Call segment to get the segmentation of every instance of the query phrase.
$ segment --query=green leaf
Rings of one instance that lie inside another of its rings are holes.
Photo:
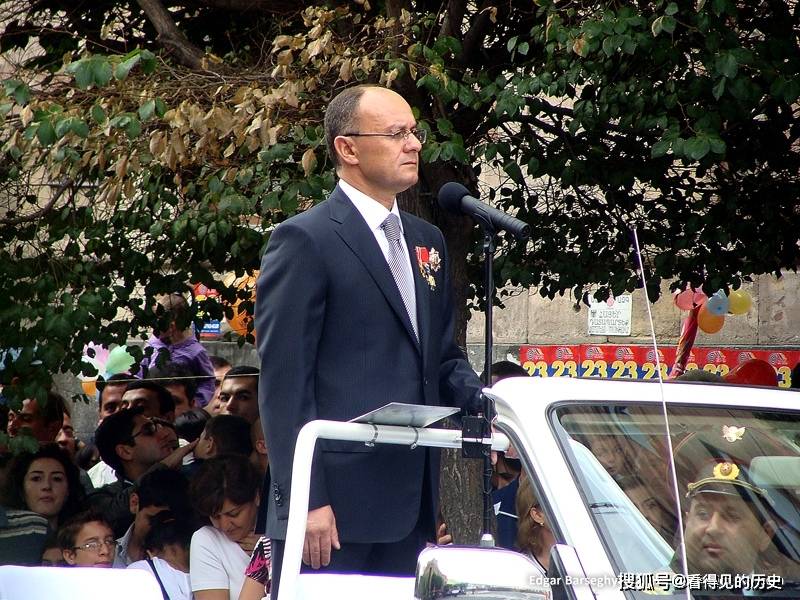
[[[678,11],[678,5],[674,2],[670,2],[667,6],[665,10],[665,14],[668,15],[675,15]]]
[[[71,130],[71,118],[62,118],[57,121],[54,128],[56,138],[60,138],[64,136],[68,132]]]
[[[84,59],[69,65],[67,71],[73,73],[75,77],[76,85],[82,90],[90,88],[94,83],[93,66],[89,59]]]
[[[37,129],[37,137],[41,145],[46,147],[52,145],[56,140],[56,133],[50,120],[46,119],[40,123]]]
[[[90,113],[92,118],[97,124],[102,125],[106,122],[107,116],[104,109],[99,104],[95,104],[91,109]]]
[[[94,81],[97,86],[102,87],[108,84],[112,77],[112,67],[109,61],[103,57],[95,57],[92,62],[92,72]]]
[[[518,36],[513,36],[515,37],[510,38],[507,43],[507,51],[512,52],[516,46],[518,41]]]
[[[73,118],[71,121],[71,131],[76,135],[84,139],[88,137],[89,133],[89,128],[86,122],[81,119]]]
[[[651,31],[654,37],[659,35],[663,30],[663,24],[664,16],[659,16],[661,17],[656,18],[651,25]]]
[[[726,151],[726,144],[722,139],[714,137],[716,138],[709,138],[709,140],[711,151],[717,154],[724,155]]]
[[[711,147],[708,139],[704,137],[695,137],[686,141],[685,148],[686,155],[695,160],[699,160],[706,156],[710,150]]]
[[[133,67],[138,64],[141,58],[139,54],[137,54],[123,61],[116,65],[114,69],[114,77],[118,80],[122,80],[126,78]]]
[[[211,177],[209,181],[208,186],[209,191],[215,194],[219,194],[224,189],[224,185],[216,175]]]
[[[713,88],[712,93],[715,99],[719,100],[723,94],[725,89],[727,79],[721,78]]]
[[[155,111],[155,100],[149,100],[139,107],[138,112],[139,116],[142,121],[146,121],[150,119],[153,115]]]
[[[157,64],[155,55],[151,51],[147,50],[142,50],[140,55],[141,57],[141,63],[142,71],[146,74],[150,74],[155,71]]]
[[[654,144],[651,150],[651,158],[658,158],[666,155],[670,147],[671,143],[669,140],[663,139],[658,142]]]
[[[133,139],[139,136],[141,132],[141,122],[137,119],[135,117],[131,117],[125,129],[126,134],[129,139]]]
[[[529,43],[527,42],[521,42],[516,48],[516,49],[519,53],[526,56],[529,50]]]
[[[724,76],[730,79],[735,78],[738,71],[738,63],[733,53],[728,53],[718,58],[717,67]]]
[[[3,82],[4,90],[7,96],[13,97],[17,103],[24,106],[30,101],[30,91],[27,85],[22,81],[15,79],[10,79]]]
[[[662,26],[664,32],[671,34],[674,32],[677,22],[674,17],[668,15],[663,17]]]
[[[437,129],[442,135],[446,137],[451,137],[454,131],[452,123],[448,119],[436,119]]]
[[[156,114],[159,118],[163,118],[167,111],[167,107],[164,101],[159,98],[155,98],[155,108]]]

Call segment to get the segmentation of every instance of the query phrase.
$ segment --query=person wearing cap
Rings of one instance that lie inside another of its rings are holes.
[[[750,574],[755,572],[760,556],[770,546],[775,526],[771,516],[769,495],[751,482],[745,466],[733,462],[719,461],[708,464],[701,468],[694,480],[688,484],[686,497],[691,501],[685,521],[686,553],[689,573],[710,574]]]

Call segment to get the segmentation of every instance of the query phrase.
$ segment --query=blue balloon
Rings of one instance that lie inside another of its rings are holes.
[[[706,310],[712,314],[718,316],[723,316],[727,314],[729,306],[729,300],[723,289],[719,290],[708,299],[706,303]]]

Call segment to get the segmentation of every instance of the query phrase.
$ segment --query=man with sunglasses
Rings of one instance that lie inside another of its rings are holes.
[[[273,541],[273,596],[277,587],[288,515],[292,460],[297,431],[312,419],[348,420],[391,402],[474,407],[482,385],[454,340],[454,318],[446,246],[441,232],[432,225],[399,209],[395,197],[417,183],[420,154],[428,130],[418,124],[408,103],[394,91],[375,86],[358,86],[346,89],[330,102],[324,119],[328,151],[340,180],[328,200],[282,223],[271,233],[258,282],[255,317],[256,337],[261,360],[260,411],[271,464],[272,488],[268,498],[267,534]],[[413,574],[418,550],[433,537],[438,497],[439,456],[435,451],[326,441],[319,442],[312,477],[304,561],[313,568],[393,574]]]
[[[118,480],[97,490],[88,497],[92,507],[106,517],[112,526],[116,537],[122,536],[133,521],[130,498],[136,482],[147,473],[155,469],[166,468],[180,469],[183,457],[194,448],[195,442],[179,448],[177,437],[171,424],[158,418],[145,416],[145,408],[140,406],[118,412],[105,418],[97,430],[95,440],[102,460],[116,471]]]

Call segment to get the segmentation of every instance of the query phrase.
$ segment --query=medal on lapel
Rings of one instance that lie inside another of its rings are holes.
[[[436,287],[436,283],[434,275],[441,267],[441,259],[437,250],[433,247],[429,249],[424,247],[417,246],[415,249],[420,273],[433,291]]]

